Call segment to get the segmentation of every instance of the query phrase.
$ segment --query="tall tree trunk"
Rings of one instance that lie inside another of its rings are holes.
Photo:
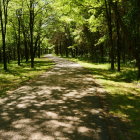
[[[136,63],[138,70],[138,77],[136,78],[140,79],[140,45],[139,41],[140,37],[139,31],[140,25],[138,25],[140,24],[136,25],[136,34],[135,47],[135,54],[134,54],[136,59]]]
[[[18,65],[20,65],[20,19],[18,17],[19,26],[18,33],[18,37],[17,50],[18,61]]]
[[[107,0],[104,0],[105,2],[106,14],[108,26],[108,29],[110,42],[111,51],[110,49],[111,63],[111,70],[114,70],[114,51],[115,49],[114,48],[112,36],[112,19],[111,10],[112,0],[108,0],[108,3]]]
[[[118,9],[118,4],[116,0],[115,7],[115,14],[116,18],[115,16],[116,20],[116,24],[117,36],[117,61],[118,67],[118,71],[120,71],[120,63],[121,49],[120,36],[120,28],[119,21],[117,13]]]
[[[3,60],[4,70],[7,70],[7,63],[6,48],[6,42],[5,37],[6,39],[6,33],[7,19],[7,13],[8,1],[2,1],[4,2],[0,1],[0,16],[1,28],[2,38],[2,42],[3,56]],[[3,13],[2,8],[3,6],[4,11]]]
[[[133,21],[134,25],[133,24],[134,28],[135,36],[135,40],[134,45],[135,43],[135,48],[134,55],[136,59],[138,71],[138,77],[136,78],[140,79],[140,15],[139,17],[140,9],[140,1],[139,0],[135,0],[134,3],[135,12]]]
[[[27,41],[24,37],[24,41],[25,53],[25,57],[27,63],[29,59],[28,47],[27,42]]]
[[[41,48],[40,47],[40,42],[39,40],[38,49],[38,58],[40,58],[41,49],[40,51]]]
[[[3,46],[3,58],[4,70],[7,70],[7,61],[6,50],[5,52],[6,48],[5,35],[3,35],[3,40],[2,38]]]
[[[28,62],[29,58],[28,46],[27,39],[26,31],[25,30],[24,25],[21,25],[22,29],[22,31],[24,39],[24,51],[26,62]]]
[[[63,58],[63,52],[61,40],[59,43],[60,54]]]
[[[138,72],[138,81],[140,78],[140,57],[139,60],[137,58],[137,62]]]
[[[34,52],[33,39],[33,32],[34,28],[33,30],[34,26],[34,11],[33,2],[34,1],[30,0],[30,48],[31,62],[31,68],[34,68]]]
[[[35,55],[38,49],[38,45],[40,41],[40,34],[39,32],[35,41],[34,50],[34,57],[35,59]]]
[[[59,55],[59,48],[57,43],[55,46],[55,54],[58,55]]]
[[[104,47],[102,43],[100,47],[101,59],[101,63],[104,63]]]

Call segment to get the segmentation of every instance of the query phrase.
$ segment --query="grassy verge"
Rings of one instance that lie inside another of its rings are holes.
[[[137,70],[133,68],[123,66],[121,72],[113,71],[109,70],[110,66],[109,64],[95,64],[88,62],[81,61],[77,59],[71,59],[69,60],[75,61],[79,63],[83,66],[91,70],[92,70],[94,78],[105,88],[108,94],[106,95],[106,99],[107,103],[109,106],[109,113],[120,118],[121,120],[127,124],[128,122],[131,126],[131,128],[129,131],[131,136],[132,133],[132,138],[136,140],[138,140],[140,137],[140,81],[137,81]]]
[[[18,66],[16,61],[12,61],[8,66],[8,70],[6,73],[2,68],[2,64],[0,64],[0,97],[5,95],[7,91],[15,88],[19,86],[26,81],[27,81],[34,78],[39,75],[46,71],[48,69],[52,67],[53,66],[53,62],[49,60],[46,58],[39,58],[41,59],[36,58],[35,61],[35,68],[31,68],[30,66],[30,62],[27,63],[23,62],[22,61],[21,66]]]

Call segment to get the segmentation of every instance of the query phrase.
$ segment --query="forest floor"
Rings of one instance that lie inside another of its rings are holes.
[[[5,96],[6,92],[9,90],[15,89],[20,86],[24,84],[27,81],[31,80],[36,77],[40,75],[47,70],[51,68],[55,64],[52,61],[46,58],[35,58],[34,62],[35,66],[34,68],[31,68],[30,64],[30,60],[29,62],[25,62],[25,60],[22,60],[20,66],[18,66],[17,61],[10,61],[10,63],[8,65],[8,70],[6,71],[3,70],[3,65],[4,64],[0,63],[0,97]]]
[[[103,87],[99,85],[97,81],[93,78],[92,71],[84,68],[79,64],[69,61],[65,59],[53,56],[46,56],[53,60],[56,64],[52,69],[44,73],[38,77],[26,83],[22,86],[4,96],[0,98],[0,140],[125,140],[130,139],[127,132],[128,128],[122,120],[116,117],[110,115],[108,111],[108,106],[105,101],[107,94]]]

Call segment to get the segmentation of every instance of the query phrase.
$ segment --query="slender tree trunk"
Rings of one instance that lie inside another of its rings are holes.
[[[114,70],[114,51],[115,49],[114,48],[112,36],[112,23],[111,8],[112,0],[109,0],[107,4],[107,0],[104,0],[105,2],[106,14],[108,26],[109,35],[111,50],[110,49],[111,63],[111,70]]]
[[[104,47],[102,43],[100,47],[101,58],[101,62],[104,63]]]
[[[28,62],[29,58],[28,45],[27,40],[27,36],[25,32],[24,25],[22,25],[22,29],[24,40],[24,51],[26,62]]]
[[[120,45],[124,46],[122,48],[122,56],[123,64],[127,63],[126,62],[126,39],[124,33],[122,36],[122,44]]]
[[[63,58],[62,46],[61,40],[59,43],[60,54]]]
[[[57,43],[55,46],[55,54],[58,55],[59,55],[59,48]]]
[[[38,58],[40,58],[40,52],[41,54],[40,47],[40,42],[38,45]]]
[[[140,78],[140,60],[137,60],[138,73],[138,81]]]
[[[2,62],[2,50],[0,48],[0,62]]]
[[[7,63],[6,48],[6,42],[5,38],[6,36],[6,32],[7,18],[7,10],[8,2],[6,6],[5,3],[7,2],[3,3],[2,2],[1,0],[0,2],[0,16],[1,28],[2,38],[2,42],[3,56],[3,60],[4,70],[7,70]],[[6,13],[5,12],[3,16],[2,5],[3,7],[4,8]],[[4,21],[3,19],[4,16]]]
[[[66,38],[64,43],[65,45],[65,56],[68,57],[69,56],[68,43],[67,39]]]
[[[35,55],[38,49],[38,47],[40,40],[40,34],[39,32],[35,42],[34,49],[34,57],[35,59]]]
[[[19,26],[18,33],[18,37],[17,50],[18,61],[18,65],[20,65],[20,19],[18,17]]]
[[[140,47],[139,49],[140,45],[139,40],[140,36],[139,31],[139,23],[136,27],[136,33],[137,37],[136,35],[135,46],[135,54],[136,62],[138,70],[138,79],[140,79]]]
[[[68,48],[66,46],[65,53],[66,57],[69,57]]]
[[[13,52],[13,59],[16,60],[16,47],[14,45]],[[16,44],[15,42],[14,44]]]
[[[25,57],[27,63],[29,59],[28,47],[26,39],[24,39],[25,52]]]
[[[120,63],[121,49],[120,36],[120,29],[119,20],[117,14],[116,15],[116,23],[117,37],[117,59],[118,67],[118,71],[120,71]],[[118,6],[116,1],[115,5],[115,9],[117,9],[114,11],[119,11],[118,10]],[[115,12],[115,13],[116,13],[117,12]]]
[[[33,38],[32,29],[31,31],[31,36],[30,49],[31,61],[31,68],[34,68],[34,58],[33,45]]]
[[[34,68],[34,53],[33,40],[33,34],[34,20],[34,11],[33,2],[34,1],[30,0],[30,48],[31,62],[31,68]]]
[[[5,41],[5,34],[3,33],[3,35],[2,35],[2,43],[3,43],[3,47],[2,47],[3,48],[3,64],[4,64],[4,70],[7,70],[7,57],[6,57],[6,41]],[[2,31],[3,32],[3,31]]]

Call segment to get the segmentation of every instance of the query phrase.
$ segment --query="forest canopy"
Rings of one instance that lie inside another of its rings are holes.
[[[55,54],[68,57],[80,57],[93,61],[91,62],[102,63],[109,62],[112,70],[114,70],[117,63],[117,70],[121,72],[121,64],[132,64],[133,66],[138,68],[138,78],[140,78],[140,9],[140,0],[19,0],[0,0],[0,15],[1,27],[0,54],[0,62],[3,63],[3,68],[7,71],[9,62],[16,59],[19,66],[21,62],[24,59],[27,63],[30,59],[32,69],[34,66],[34,58],[39,57],[44,53],[48,53],[51,49]]]

